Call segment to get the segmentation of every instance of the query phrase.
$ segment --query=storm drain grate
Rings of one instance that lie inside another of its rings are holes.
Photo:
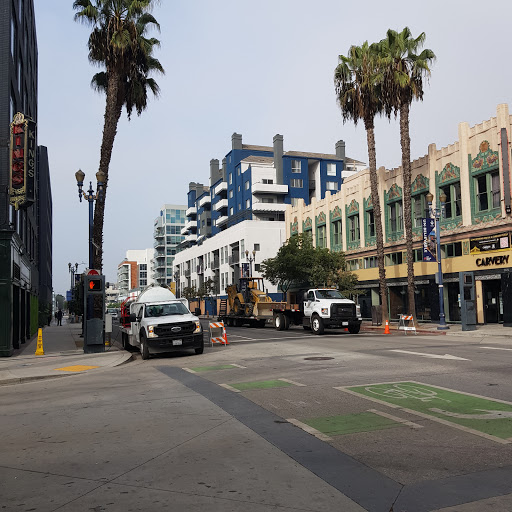
[[[303,359],[306,360],[311,360],[318,361],[327,360],[331,360],[335,358],[333,357],[307,357]]]

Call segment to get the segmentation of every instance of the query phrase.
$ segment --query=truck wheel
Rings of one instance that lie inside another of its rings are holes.
[[[130,346],[128,342],[128,336],[126,333],[122,333],[122,347],[123,349],[128,351],[130,350]]]
[[[199,355],[203,354],[204,350],[204,341],[202,345],[202,346],[198,348],[195,349],[195,354],[198,355]]]
[[[143,360],[145,360],[149,359],[149,349],[146,338],[144,334],[140,334],[140,352]]]
[[[349,324],[348,331],[349,329],[349,333],[354,334],[358,334],[360,330],[360,325],[359,323],[357,324]]]
[[[291,322],[290,317],[286,316],[285,317],[285,330],[288,330],[290,327]]]
[[[276,330],[281,331],[285,329],[285,317],[282,313],[278,313],[275,317],[274,322]]]
[[[322,318],[317,315],[315,315],[312,319],[311,323],[311,327],[314,334],[320,335],[324,333],[324,324]]]

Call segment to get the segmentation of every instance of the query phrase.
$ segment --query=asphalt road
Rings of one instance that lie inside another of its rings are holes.
[[[129,510],[117,487],[109,502],[107,485],[124,484],[127,493],[151,489],[151,501],[133,502],[131,510],[164,510],[169,496],[165,481],[152,486],[151,469],[138,474],[153,459],[168,453],[160,437],[167,421],[159,404],[185,404],[189,393],[191,403],[197,399],[208,412],[208,421],[219,425],[226,415],[248,430],[244,434],[251,443],[255,458],[245,457],[250,466],[240,473],[238,483],[259,488],[258,493],[224,509],[214,500],[196,510],[261,510],[250,506],[262,505],[264,510],[357,510],[339,501],[345,496],[364,510],[393,512],[512,510],[512,388],[510,384],[512,345],[507,338],[485,339],[475,336],[429,336],[333,333],[318,337],[297,327],[281,332],[266,328],[227,328],[228,346],[208,346],[202,356],[181,353],[159,356],[143,362],[134,350],[134,361],[106,373],[85,375],[37,385],[7,386],[0,390],[0,405],[6,424],[8,450],[0,456],[0,495],[10,496],[6,510]],[[31,489],[49,469],[52,475],[66,475],[68,493],[50,503],[46,494],[39,507]],[[222,439],[222,451],[213,450],[216,440],[204,446],[203,463],[210,476],[216,472],[215,460],[233,457],[243,446],[239,433]],[[205,497],[195,488],[208,480],[203,474],[183,484],[196,501]],[[196,416],[197,421],[186,425],[190,437],[205,435],[199,424],[207,419]],[[275,476],[267,479],[265,491],[250,473],[256,468]],[[184,457],[171,461],[185,475],[194,460]],[[293,497],[285,493],[284,474],[296,477]],[[322,491],[320,499],[311,488],[304,490],[307,480]],[[115,419],[104,417],[106,406],[115,411]],[[273,447],[269,452],[263,457],[261,446]],[[156,465],[153,470],[159,474],[167,468]],[[174,510],[190,509],[190,503],[185,503]],[[156,486],[162,495],[155,499]],[[273,499],[261,498],[271,492]],[[77,445],[70,451],[71,440]]]

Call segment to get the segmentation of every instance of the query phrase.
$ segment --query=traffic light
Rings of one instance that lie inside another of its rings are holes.
[[[93,279],[91,278],[89,282],[89,291],[102,291],[102,280],[101,278],[97,279]]]

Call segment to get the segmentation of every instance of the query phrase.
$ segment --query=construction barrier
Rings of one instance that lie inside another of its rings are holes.
[[[414,331],[415,334],[417,334],[416,327],[414,321],[413,315],[400,315],[399,324],[398,330],[404,330],[404,334],[407,334],[408,331]]]
[[[209,322],[210,338],[210,344],[212,347],[214,343],[217,343],[225,345],[229,344],[227,340],[226,330],[225,329],[224,322]]]

